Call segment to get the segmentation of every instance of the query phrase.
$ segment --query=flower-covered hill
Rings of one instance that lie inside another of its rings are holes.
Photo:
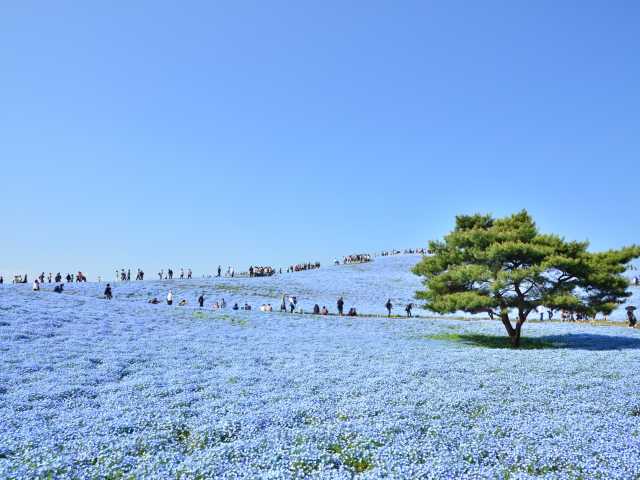
[[[420,255],[399,255],[387,257],[379,257],[369,263],[321,267],[321,269],[257,278],[238,277],[180,279],[159,281],[148,275],[149,280],[142,282],[111,282],[115,298],[122,301],[145,302],[154,297],[163,302],[170,288],[178,301],[184,298],[192,308],[197,302],[197,297],[204,292],[207,308],[223,298],[229,306],[237,303],[242,306],[246,302],[255,308],[264,303],[270,303],[277,310],[284,294],[296,296],[300,305],[306,313],[312,311],[314,304],[325,305],[332,312],[336,312],[336,299],[341,296],[345,299],[345,311],[354,306],[358,312],[375,315],[387,313],[384,306],[388,298],[394,305],[393,314],[404,315],[404,308],[408,303],[415,302],[414,297],[416,291],[422,288],[421,279],[411,273],[411,269],[420,259]],[[65,284],[66,294],[102,299],[105,283]],[[625,309],[621,307],[611,316],[612,320],[625,321]],[[633,288],[634,295],[628,302],[640,306],[640,289]],[[429,313],[415,309],[414,314],[428,315]],[[52,290],[51,284],[45,284],[44,289]],[[15,287],[30,290],[29,285]],[[459,313],[453,316],[469,316]]]
[[[98,285],[73,286],[67,293],[33,292],[20,285],[0,289],[0,478],[541,478],[637,478],[640,474],[640,382],[634,368],[640,351],[640,335],[637,330],[579,324],[535,323],[527,325],[526,336],[537,340],[532,349],[517,350],[490,348],[492,335],[504,335],[500,324],[488,321],[324,317],[195,308],[146,304],[149,295],[161,295],[168,287],[163,281],[116,285],[114,301],[101,300]],[[289,275],[290,283],[281,278],[239,280],[236,285],[276,285],[275,290],[296,281],[296,290],[326,295],[327,303],[340,293],[380,312],[376,297],[386,291],[401,304],[409,294],[380,283],[363,293],[357,283],[358,272],[379,269],[385,264],[377,261],[370,265]],[[190,285],[173,284],[180,295],[193,295],[209,282],[192,280]],[[416,281],[399,273],[398,285]],[[312,274],[330,284],[313,286]]]
[[[145,302],[154,297],[164,301],[170,288],[177,300],[186,299],[193,307],[200,293],[204,293],[207,307],[223,298],[228,305],[250,303],[254,308],[264,303],[271,303],[275,309],[279,308],[283,294],[296,296],[301,307],[307,312],[311,311],[315,303],[325,306],[335,313],[337,297],[344,296],[346,310],[353,305],[358,311],[373,314],[381,314],[386,311],[384,305],[389,297],[397,307],[393,310],[401,315],[406,304],[412,302],[415,291],[421,287],[420,279],[411,273],[411,269],[420,258],[416,255],[402,255],[393,257],[381,257],[369,263],[321,267],[321,269],[290,273],[258,278],[238,277],[179,279],[157,281],[151,275],[146,282],[111,282],[115,299],[137,302]],[[98,298],[103,296],[105,282],[64,285],[68,294]]]

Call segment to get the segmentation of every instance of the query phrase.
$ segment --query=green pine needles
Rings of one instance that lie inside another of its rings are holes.
[[[520,346],[521,328],[531,312],[540,307],[556,310],[564,309],[589,316],[599,313],[608,314],[630,295],[628,289],[629,283],[624,274],[629,263],[640,256],[640,247],[634,245],[617,250],[594,253],[588,251],[588,242],[567,241],[557,235],[541,234],[528,212],[524,210],[508,217],[496,219],[489,215],[457,215],[455,229],[441,240],[428,243],[430,254],[414,267],[413,272],[424,278],[425,291],[417,292],[417,298],[425,301],[425,308],[441,314],[459,311],[470,313],[487,313],[500,319],[504,325],[514,347]]]

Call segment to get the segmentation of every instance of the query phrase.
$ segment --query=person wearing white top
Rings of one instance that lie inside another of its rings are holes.
[[[167,303],[168,305],[172,305],[173,299],[173,295],[171,290],[170,290],[167,295]]]

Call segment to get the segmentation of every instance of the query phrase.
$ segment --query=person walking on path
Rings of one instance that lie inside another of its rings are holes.
[[[342,296],[338,298],[337,303],[337,307],[338,313],[341,317],[343,315],[344,301]]]
[[[104,293],[104,295],[107,300],[111,300],[112,298],[112,290],[110,285],[109,282],[106,286]]]
[[[167,295],[167,305],[172,305],[173,301],[173,294],[171,290],[170,289]]]
[[[390,299],[388,299],[385,305],[386,308],[388,312],[388,317],[391,317],[391,311],[393,306]]]
[[[412,311],[413,305],[414,304],[410,303],[405,307],[406,314],[407,312],[407,317],[410,318],[412,317]]]
[[[200,308],[202,308],[204,304],[204,295],[202,294],[198,297],[198,301]]]

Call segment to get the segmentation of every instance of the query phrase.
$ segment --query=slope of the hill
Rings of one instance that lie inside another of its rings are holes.
[[[379,257],[370,263],[321,267],[317,270],[281,274],[264,278],[235,277],[181,279],[165,280],[161,281],[152,279],[141,282],[111,282],[116,300],[143,303],[154,297],[163,302],[170,289],[173,293],[177,302],[182,299],[187,300],[189,306],[194,306],[199,295],[204,292],[207,308],[224,298],[229,308],[235,302],[241,306],[248,302],[254,309],[265,303],[270,303],[276,311],[281,303],[283,294],[296,296],[300,307],[306,312],[312,311],[314,304],[325,306],[332,312],[336,312],[336,299],[341,296],[345,299],[345,312],[353,306],[362,314],[377,315],[387,313],[384,306],[388,298],[394,304],[393,314],[403,315],[405,306],[412,302],[418,304],[415,299],[415,292],[422,288],[421,279],[411,273],[411,268],[422,258],[417,255],[399,255],[388,257]],[[102,298],[105,285],[96,283],[68,284],[64,295],[73,295],[92,298]],[[610,316],[611,320],[625,321],[625,305],[640,305],[640,289],[632,287],[633,296]],[[4,288],[12,288],[30,292],[30,285],[8,286]],[[433,315],[416,307],[413,314],[424,315]],[[50,290],[54,287],[50,284],[44,284],[44,290]],[[452,316],[470,316],[460,312]],[[532,318],[538,317],[532,313]]]

